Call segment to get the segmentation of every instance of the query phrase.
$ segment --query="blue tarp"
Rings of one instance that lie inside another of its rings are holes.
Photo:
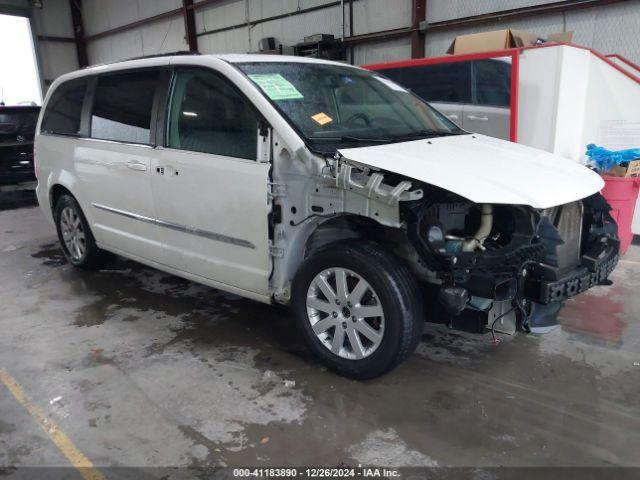
[[[588,144],[586,154],[591,160],[590,164],[599,172],[606,172],[611,169],[614,165],[620,165],[623,163],[632,161],[640,158],[640,148],[637,148],[614,151],[609,150],[594,144]]]

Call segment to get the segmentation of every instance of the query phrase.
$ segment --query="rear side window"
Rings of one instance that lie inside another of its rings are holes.
[[[80,135],[82,107],[87,87],[87,79],[81,78],[62,83],[53,93],[46,106],[41,127],[42,133],[50,133],[66,135]]]
[[[177,72],[174,79],[168,119],[167,147],[253,160],[257,158],[257,135],[258,115],[247,99],[243,96],[227,81],[216,73],[204,70],[182,70]]]
[[[475,103],[481,105],[508,107],[510,104],[510,92],[511,64],[503,61],[487,59],[474,62],[474,91]]]
[[[427,102],[458,103],[470,103],[471,94],[470,69],[470,62],[454,62],[430,65],[425,65],[383,70],[379,72],[407,88]]]
[[[154,70],[103,75],[99,77],[96,88],[91,118],[91,138],[119,141],[121,142],[150,144],[151,120],[155,92],[159,82],[159,70]]]

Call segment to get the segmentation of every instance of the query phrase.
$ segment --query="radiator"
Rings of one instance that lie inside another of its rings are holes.
[[[564,243],[557,246],[558,266],[559,274],[562,274],[573,269],[580,264],[581,242],[583,222],[583,205],[581,201],[577,201],[564,205],[543,210],[542,215],[548,217],[557,229]]]

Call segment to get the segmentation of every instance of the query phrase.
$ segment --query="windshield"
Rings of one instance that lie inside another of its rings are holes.
[[[236,64],[263,92],[305,139],[314,151],[333,152],[338,148],[413,140],[423,138],[466,133],[445,117],[416,96],[388,79],[376,73],[344,66],[312,63],[258,62]]]

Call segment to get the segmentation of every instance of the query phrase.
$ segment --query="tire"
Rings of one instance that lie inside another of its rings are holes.
[[[304,261],[294,279],[292,290],[292,304],[297,323],[309,348],[318,359],[333,371],[351,378],[363,380],[383,375],[408,358],[414,351],[422,335],[424,324],[422,296],[410,271],[400,260],[384,251],[380,246],[374,243],[351,240],[330,245],[320,250]],[[346,284],[346,289],[339,287]],[[346,293],[336,294],[341,290]]]
[[[57,201],[54,210],[54,216],[58,237],[65,257],[69,263],[76,267],[81,269],[92,270],[97,268],[101,265],[104,258],[104,251],[98,248],[88,223],[77,201],[71,195],[65,194],[60,197]]]

